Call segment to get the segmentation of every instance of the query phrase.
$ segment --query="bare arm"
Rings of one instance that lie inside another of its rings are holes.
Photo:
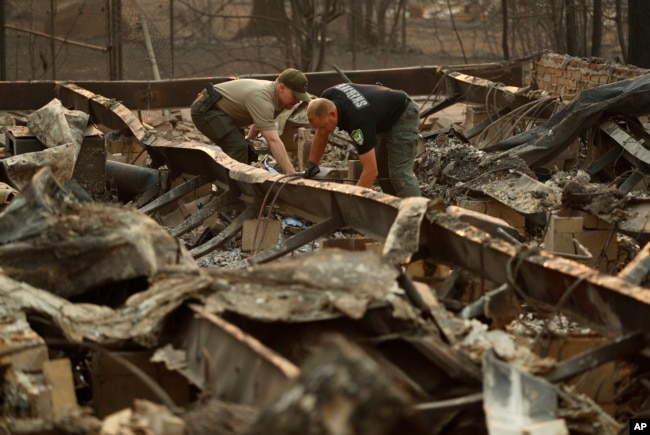
[[[251,126],[246,137],[247,140],[254,140],[257,136],[259,132],[258,132],[257,128],[253,125],[254,126]]]
[[[319,163],[324,153],[329,137],[329,133],[326,132],[319,129],[317,129],[312,140],[309,157],[309,161],[315,164]]]
[[[280,138],[277,130],[265,130],[261,132],[268,145],[272,155],[278,163],[285,174],[292,174],[296,172],[290,160],[284,144]]]
[[[370,188],[375,181],[378,174],[378,169],[376,159],[375,149],[374,148],[369,151],[359,156],[362,166],[362,171],[359,179],[356,185],[360,186]]]

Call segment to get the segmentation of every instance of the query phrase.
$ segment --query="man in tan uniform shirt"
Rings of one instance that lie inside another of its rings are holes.
[[[309,101],[310,97],[307,91],[307,78],[301,71],[290,68],[281,73],[275,81],[252,79],[238,79],[213,85],[217,101],[206,108],[204,103],[210,96],[207,90],[202,91],[191,106],[191,117],[197,129],[222,148],[225,153],[239,162],[248,163],[248,145],[247,140],[251,140],[261,133],[268,145],[271,153],[285,174],[294,174],[295,170],[289,158],[285,147],[279,136],[277,124],[275,120],[282,110],[289,109],[301,101]],[[242,129],[252,125],[245,137]]]

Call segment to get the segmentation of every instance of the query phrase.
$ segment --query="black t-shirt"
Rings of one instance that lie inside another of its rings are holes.
[[[391,128],[404,111],[407,96],[404,92],[376,85],[366,85],[343,83],[327,89],[321,93],[321,97],[326,98],[334,102],[338,111],[338,128],[347,132],[356,144],[359,154],[363,154],[373,149],[377,141],[377,133],[383,133]]]

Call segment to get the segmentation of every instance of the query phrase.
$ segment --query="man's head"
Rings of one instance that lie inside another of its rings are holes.
[[[338,113],[336,105],[331,100],[324,98],[317,98],[310,101],[306,113],[308,121],[312,127],[319,131],[329,134],[335,130],[338,124]]]
[[[297,101],[309,101],[311,98],[307,92],[307,83],[308,85],[307,77],[300,71],[292,68],[288,68],[281,73],[277,79],[279,83],[290,90]]]

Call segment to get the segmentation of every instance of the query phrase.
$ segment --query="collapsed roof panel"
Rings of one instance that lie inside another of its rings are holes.
[[[532,167],[546,163],[556,156],[587,129],[594,126],[612,116],[640,115],[650,113],[650,98],[647,91],[650,86],[650,77],[646,74],[635,78],[604,85],[582,92],[544,123],[534,128],[516,135],[487,147],[487,151],[499,151],[508,150],[523,159]]]

